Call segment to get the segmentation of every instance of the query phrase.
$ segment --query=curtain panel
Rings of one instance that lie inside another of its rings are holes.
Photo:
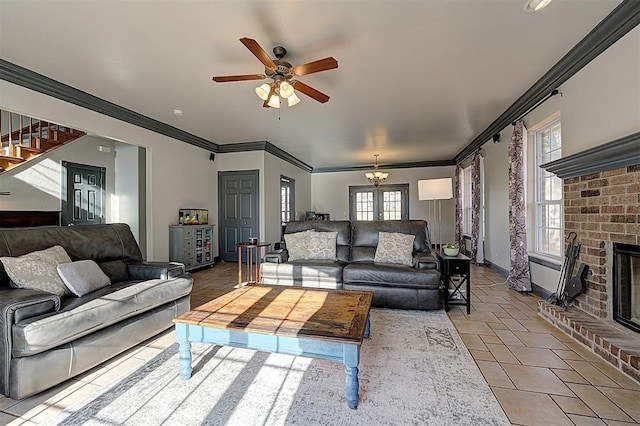
[[[510,271],[508,279],[509,288],[519,291],[531,291],[531,285],[528,261],[526,229],[525,194],[525,171],[524,154],[526,147],[526,132],[522,120],[518,120],[515,125],[508,149],[509,175],[508,187],[509,191],[509,225],[510,247]]]
[[[471,199],[472,209],[471,243],[471,258],[474,263],[478,263],[478,245],[482,242],[480,232],[481,210],[481,187],[480,168],[481,156],[479,152],[476,152],[473,156],[471,165],[472,183]]]

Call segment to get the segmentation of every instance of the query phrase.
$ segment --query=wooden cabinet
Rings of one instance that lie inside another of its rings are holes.
[[[213,225],[174,225],[169,227],[170,235],[170,249],[169,253],[170,261],[184,263],[186,271],[207,266],[211,266],[214,264],[213,251]]]

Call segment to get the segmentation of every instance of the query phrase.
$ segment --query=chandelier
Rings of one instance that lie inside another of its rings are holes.
[[[265,83],[257,87],[255,91],[258,97],[267,103],[267,105],[273,108],[280,108],[281,104],[281,98],[287,99],[289,107],[293,106],[300,102],[300,98],[296,94],[293,85],[281,76],[277,74],[274,77],[274,82],[270,83]],[[282,77],[281,79],[277,77]]]
[[[383,172],[378,171],[378,158],[379,154],[374,154],[375,160],[374,167],[374,171],[365,173],[365,175],[369,182],[370,183],[377,187],[387,179],[389,173]]]

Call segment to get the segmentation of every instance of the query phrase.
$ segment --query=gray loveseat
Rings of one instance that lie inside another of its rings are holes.
[[[109,278],[111,284],[81,297],[71,296],[60,297],[54,294],[36,290],[13,288],[2,263],[0,263],[0,381],[1,394],[14,399],[22,399],[60,383],[89,369],[172,326],[172,319],[190,308],[190,296],[193,280],[180,263],[143,262],[141,252],[127,224],[109,224],[71,227],[53,227],[0,229],[0,257],[15,257],[57,245],[62,246],[72,260],[94,260]]]
[[[285,235],[313,229],[318,232],[337,231],[336,250],[336,260],[320,260],[304,259],[288,260],[287,248],[267,253],[261,266],[263,284],[373,291],[373,306],[403,309],[434,310],[442,307],[440,266],[437,258],[431,253],[427,222],[420,220],[385,221],[299,221],[289,222],[285,228]],[[395,264],[373,263],[378,241],[378,236],[380,231],[415,235],[412,254],[414,263],[410,266]]]

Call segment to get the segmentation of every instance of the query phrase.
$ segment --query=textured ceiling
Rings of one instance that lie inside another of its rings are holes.
[[[380,164],[451,160],[619,4],[619,0],[556,0],[539,13],[523,13],[521,0],[337,1],[0,1],[0,54],[1,58],[218,144],[268,141],[315,168],[371,165],[374,153],[380,153]],[[301,94],[302,102],[293,108],[263,109],[253,90],[260,82],[213,83],[212,75],[264,73],[263,65],[238,41],[242,36],[256,39],[268,53],[278,44],[289,50],[286,59],[294,65],[332,56],[339,61],[339,69],[299,78],[332,98],[323,105]],[[184,110],[184,117],[173,116],[173,109]]]

